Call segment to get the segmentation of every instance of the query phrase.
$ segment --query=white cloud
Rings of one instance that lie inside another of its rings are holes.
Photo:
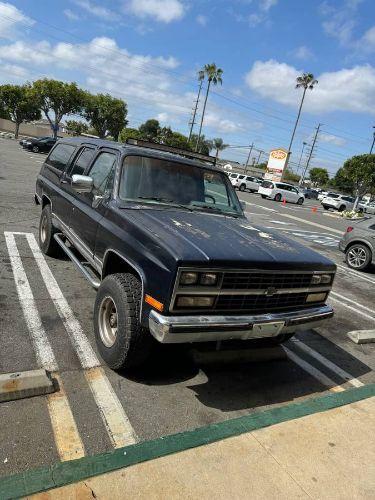
[[[299,59],[304,60],[312,59],[314,56],[312,52],[309,48],[304,45],[297,47],[292,53],[294,56],[295,57]]]
[[[260,10],[267,12],[274,6],[278,3],[278,0],[260,0],[260,4],[259,6]]]
[[[218,110],[208,110],[205,115],[204,121],[204,125],[208,127],[213,128],[217,131],[221,133],[233,133],[244,130],[244,126],[239,122],[228,119],[223,117],[222,113]]]
[[[18,81],[19,79],[23,80],[28,77],[29,74],[26,68],[22,67],[18,65],[3,63],[5,62],[0,60],[0,71],[1,79],[8,83],[11,81],[16,80]]]
[[[76,13],[69,9],[65,9],[63,12],[66,17],[70,20],[74,21],[79,20],[79,16]]]
[[[347,142],[345,139],[331,134],[325,133],[320,133],[319,136],[319,141],[320,141],[332,144],[339,147],[344,146]]]
[[[207,24],[207,17],[203,15],[198,15],[196,18],[197,23],[201,25],[202,26],[206,26]]]
[[[152,18],[157,21],[167,23],[181,19],[184,15],[186,10],[184,4],[179,0],[131,0],[125,4],[125,9],[141,19],[148,18]]]
[[[4,2],[0,2],[0,38],[12,38],[15,34],[18,25],[23,26],[30,26],[34,24],[34,21],[13,5],[9,3]]]
[[[375,98],[375,68],[367,64],[360,66],[355,66],[350,69],[343,69],[332,72],[326,72],[319,75],[315,75],[319,82],[314,91],[308,91],[304,109],[311,112],[321,113],[335,111],[345,111],[369,113],[375,114],[375,109],[373,105]],[[297,107],[299,103],[300,91],[295,89],[296,78],[303,72],[285,63],[280,63],[274,60],[264,61],[256,61],[251,69],[247,74],[245,78],[248,87],[262,97],[288,106]]]
[[[90,14],[103,20],[110,21],[114,21],[119,19],[119,15],[113,11],[105,7],[96,4],[89,0],[72,0],[75,4]]]
[[[163,125],[170,121],[171,121],[171,119],[168,113],[164,112],[161,112],[156,115],[156,119]]]
[[[257,26],[259,24],[265,20],[265,16],[261,14],[254,13],[249,15],[248,20],[250,26],[253,27]]]
[[[357,24],[357,17],[356,12],[358,7],[363,0],[343,0],[338,8],[325,0],[320,6],[319,10],[322,15],[327,18],[322,24],[323,29],[327,35],[337,39],[342,46],[351,45],[353,38],[353,33]]]

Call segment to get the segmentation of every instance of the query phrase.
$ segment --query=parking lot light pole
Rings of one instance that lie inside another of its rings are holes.
[[[250,148],[249,152],[245,166],[245,173],[246,175],[248,165],[250,160],[250,157],[254,146],[253,142],[250,146]]]
[[[316,131],[314,137],[313,142],[311,146],[307,162],[302,176],[299,184],[302,186],[304,182],[306,174],[308,170],[309,164],[311,160],[312,156],[316,143],[317,138],[320,128],[322,124],[319,123],[316,129]]]
[[[307,142],[303,142],[303,145],[301,153],[297,167],[296,172],[297,174],[299,170],[299,169],[301,165],[301,162],[303,155],[305,147],[307,144]]]
[[[373,139],[372,144],[370,149],[370,153],[368,154],[372,154],[372,152],[374,147],[375,141],[375,130],[373,133]],[[372,127],[375,129],[375,126]]]

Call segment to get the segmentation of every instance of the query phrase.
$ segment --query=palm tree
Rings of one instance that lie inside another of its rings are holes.
[[[288,149],[288,160],[291,153],[291,149],[294,137],[299,120],[307,89],[313,90],[314,86],[318,84],[318,80],[315,79],[313,74],[309,73],[303,73],[302,75],[297,77],[295,89],[303,88],[303,92],[302,96],[297,117],[293,131]]]
[[[199,87],[197,99],[195,104],[193,116],[192,118],[188,141],[190,142],[195,122],[196,115],[200,97],[202,87],[205,76],[205,74],[204,70],[200,70],[199,72],[198,70],[198,75]]]
[[[216,159],[218,158],[219,154],[219,152],[227,148],[228,146],[228,144],[224,144],[223,139],[219,138],[216,138],[212,139],[213,148],[216,149]]]
[[[211,83],[216,86],[218,83],[222,84],[222,78],[223,70],[217,67],[215,63],[206,64],[203,69],[204,75],[207,77],[208,81],[203,109],[197,141],[196,150],[198,149],[204,118],[206,107],[209,92]]]

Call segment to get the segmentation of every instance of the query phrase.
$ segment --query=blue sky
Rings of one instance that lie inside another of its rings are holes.
[[[303,141],[310,142],[316,125],[323,124],[313,165],[326,167],[333,174],[346,158],[369,150],[375,118],[375,2],[371,0],[234,0],[230,2],[221,0],[59,0],[16,0],[0,3],[0,81],[22,82],[46,76],[76,81],[83,87],[95,92],[109,92],[128,101],[130,126],[137,126],[147,118],[156,117],[160,122],[184,133],[188,133],[188,123],[197,90],[196,73],[205,63],[214,62],[224,70],[222,87],[215,88],[209,99],[204,131],[207,137],[222,137],[227,144],[245,146],[253,141],[257,150],[269,151],[272,147],[288,145],[301,93],[294,88],[296,76],[304,71],[313,73],[320,83],[307,95],[301,123],[294,142],[292,160],[298,161]],[[248,156],[246,150],[231,148],[222,153],[224,157],[243,160]]]

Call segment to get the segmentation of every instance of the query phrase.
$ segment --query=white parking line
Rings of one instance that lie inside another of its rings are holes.
[[[360,308],[365,310],[373,314],[375,318],[375,312],[374,310],[355,301],[351,299],[336,292],[332,291],[331,290],[331,295],[334,295],[346,301],[355,305]]]
[[[53,378],[57,379],[59,383],[59,391],[52,394],[47,395],[47,403],[56,446],[59,456],[62,461],[77,459],[85,456],[85,452],[62,382],[57,375],[58,365],[41,320],[27,276],[20,257],[14,235],[8,231],[4,233],[14,277],[17,291],[27,326],[32,340],[34,350],[37,358],[38,366],[43,368],[52,372]]]
[[[365,384],[359,380],[335,364],[307,345],[303,342],[297,339],[291,339],[291,340],[295,346],[302,350],[306,353],[313,357],[322,364],[338,375],[349,383],[355,387],[360,387]]]
[[[338,268],[342,271],[345,271],[345,273],[348,273],[361,279],[368,282],[375,284],[375,278],[373,279],[369,276],[348,267],[343,266],[339,264],[336,264]]]
[[[345,390],[331,379],[319,370],[306,361],[301,358],[287,347],[283,345],[283,348],[290,359],[317,380],[323,385],[329,388],[330,391],[335,392],[341,392]]]
[[[34,235],[27,232],[26,237],[42,276],[44,282],[59,315],[62,320],[72,344],[75,349],[81,363],[82,367],[86,369],[85,376],[101,414],[103,421],[113,445],[116,448],[135,443],[137,439],[135,433],[125,412],[106,376],[103,369],[99,368],[100,362],[90,344],[73,312],[63,294],[44,257],[40,250]]]
[[[346,303],[341,300],[335,298],[331,296],[330,295],[329,300],[332,301],[333,301],[338,303],[345,308],[350,310],[360,315],[369,320],[374,321],[375,319],[374,317],[367,314],[362,311],[355,308]]]

